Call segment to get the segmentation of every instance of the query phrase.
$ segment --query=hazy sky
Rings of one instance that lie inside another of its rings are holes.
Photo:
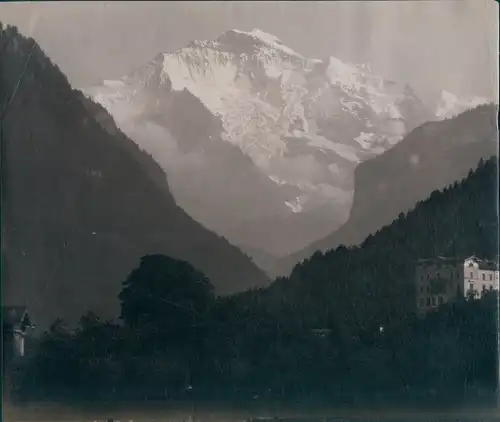
[[[258,28],[276,35],[286,44],[306,56],[320,58],[332,55],[346,61],[370,63],[373,70],[387,77],[410,83],[423,94],[433,89],[446,89],[463,96],[478,95],[496,99],[498,95],[498,4],[493,0],[463,0],[399,1],[298,2],[118,2],[0,3],[0,21],[17,25],[21,32],[34,37],[51,58],[57,63],[76,87],[84,87],[108,78],[119,77],[154,57],[159,51],[172,51],[195,39],[211,39],[232,28],[247,30]]]

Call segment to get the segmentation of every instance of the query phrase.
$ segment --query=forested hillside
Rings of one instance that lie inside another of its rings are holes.
[[[275,301],[289,302],[301,318],[316,326],[327,326],[329,321],[350,320],[349,326],[363,324],[367,321],[377,324],[404,313],[413,302],[413,274],[416,259],[440,255],[464,258],[472,254],[489,258],[496,258],[498,245],[497,182],[497,158],[493,157],[486,161],[481,160],[477,169],[471,170],[465,179],[456,182],[441,191],[436,190],[424,201],[418,203],[415,208],[406,214],[401,213],[395,221],[377,231],[358,246],[350,247],[341,246],[325,253],[317,251],[311,258],[296,266],[288,278],[279,279],[270,289],[268,293]]]

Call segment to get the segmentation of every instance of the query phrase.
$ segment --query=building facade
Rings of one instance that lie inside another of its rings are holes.
[[[416,295],[416,308],[418,314],[424,314],[429,311],[436,308],[442,304],[449,302],[461,294],[460,289],[463,278],[463,261],[453,258],[438,257],[429,259],[420,259],[417,263],[415,273]]]
[[[499,290],[499,274],[498,265],[493,262],[479,259],[475,256],[471,256],[464,261],[464,275],[462,292],[466,296],[472,296],[476,298],[482,297],[485,291],[495,290]]]
[[[25,354],[25,338],[34,328],[30,320],[26,307],[20,306],[8,306],[6,307],[2,307],[2,327],[4,354],[8,357],[23,357]]]
[[[416,305],[417,314],[422,315],[444,304],[455,300],[459,297],[469,297],[480,298],[487,290],[499,290],[499,278],[498,264],[472,256],[464,260],[442,257],[418,260],[415,271]]]

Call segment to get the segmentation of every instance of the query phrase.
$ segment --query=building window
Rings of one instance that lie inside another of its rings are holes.
[[[424,289],[423,286],[420,286],[420,293],[423,293]]]
[[[470,274],[470,277],[473,278],[473,272],[471,270]]]
[[[442,305],[444,302],[444,300],[442,296],[438,296],[438,301],[439,305]]]
[[[432,306],[436,306],[436,302],[435,297],[432,297]]]
[[[430,291],[430,286],[427,286],[426,290],[428,294]]]
[[[482,277],[483,282],[485,279],[485,275],[483,272]]]
[[[492,274],[489,275],[489,280],[492,281]]]
[[[420,307],[424,307],[425,306],[425,302],[424,298],[420,298],[419,301],[419,305]]]
[[[426,305],[429,306],[431,305],[431,302],[429,296],[426,300]]]

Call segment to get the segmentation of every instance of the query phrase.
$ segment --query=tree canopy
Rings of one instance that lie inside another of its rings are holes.
[[[142,258],[139,267],[131,272],[128,278],[124,281],[122,290],[119,296],[121,303],[121,317],[127,326],[134,328],[149,329],[160,331],[167,330],[172,327],[188,327],[205,316],[214,301],[213,287],[207,277],[187,262],[181,261],[162,255],[149,255]]]

